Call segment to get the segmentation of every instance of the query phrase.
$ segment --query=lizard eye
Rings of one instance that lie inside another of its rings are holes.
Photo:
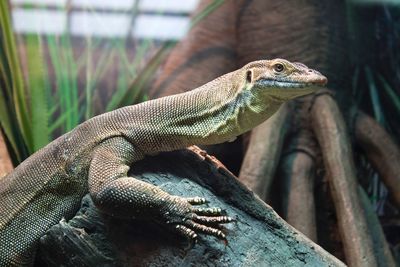
[[[282,72],[284,69],[284,65],[280,63],[278,63],[274,65],[273,68],[275,72]]]

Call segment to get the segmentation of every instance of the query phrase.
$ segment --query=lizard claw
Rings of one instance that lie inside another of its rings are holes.
[[[219,224],[229,223],[235,220],[230,217],[222,215],[222,209],[215,207],[207,208],[195,207],[191,205],[200,205],[206,203],[206,199],[198,197],[190,198],[183,198],[174,196],[164,204],[166,204],[164,211],[164,218],[169,225],[174,226],[174,230],[185,237],[193,244],[197,242],[197,238],[198,236],[196,232],[199,232],[214,236],[225,241],[227,236],[221,231]]]

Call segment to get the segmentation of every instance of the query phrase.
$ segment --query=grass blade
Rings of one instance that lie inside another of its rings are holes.
[[[22,160],[22,157],[20,153],[20,147],[17,145],[18,143],[15,137],[12,122],[11,124],[12,119],[8,110],[7,111],[7,106],[3,92],[1,87],[0,89],[0,125],[10,144],[12,148],[13,152],[16,156],[18,162]]]
[[[79,107],[78,84],[78,76],[77,65],[74,58],[72,45],[71,42],[71,38],[70,33],[63,35],[61,39],[64,44],[63,47],[65,50],[65,56],[67,64],[68,76],[67,74],[66,78],[68,82],[68,87],[65,89],[69,95],[71,105],[67,106],[67,109],[72,109],[69,128],[67,131],[69,131],[76,127],[79,123],[80,119],[79,112]]]
[[[45,69],[43,57],[42,44],[40,35],[30,35],[26,37],[27,49],[27,57],[28,79],[31,98],[30,108],[32,121],[33,150],[36,151],[49,143],[50,139],[48,124],[49,114],[47,100],[45,79],[47,81],[47,75],[45,75]]]
[[[383,88],[388,95],[390,100],[391,100],[394,105],[396,109],[398,114],[400,114],[400,98],[395,92],[385,79],[379,74],[378,73],[378,78],[381,82],[383,86]]]
[[[6,57],[6,63],[9,70],[11,80],[8,84],[12,84],[12,93],[15,109],[16,116],[21,132],[23,138],[31,154],[34,151],[31,130],[31,126],[28,114],[27,101],[29,97],[25,91],[22,73],[17,53],[16,44],[12,30],[9,13],[8,1],[0,1],[0,24],[2,40],[2,49],[4,49]]]
[[[368,83],[371,99],[372,104],[375,118],[379,124],[384,125],[384,115],[379,96],[376,86],[376,83],[371,70],[367,65],[365,68],[365,72]]]
[[[190,24],[190,28],[192,28],[199,22],[207,16],[214,11],[224,3],[224,0],[215,0],[208,5],[198,14],[194,17],[192,19]]]
[[[107,111],[109,111],[123,106],[130,105],[137,103],[139,98],[144,95],[145,89],[149,87],[149,84],[154,76],[157,69],[160,64],[164,59],[170,50],[175,44],[175,42],[168,42],[163,45],[140,72],[136,76],[136,77],[130,85],[125,92],[121,90],[121,91],[115,93],[110,101],[107,106]]]
[[[9,72],[9,70],[6,65],[7,65],[7,61],[6,56],[4,53],[3,45],[1,41],[0,44],[0,79],[4,84],[5,94],[12,96],[12,85],[10,84],[11,82],[9,79],[10,76],[11,78],[11,74]],[[0,40],[2,39],[1,32],[0,33]]]
[[[92,117],[93,112],[92,103],[92,78],[93,68],[92,64],[93,60],[92,51],[92,39],[89,35],[86,39],[87,47],[86,68],[86,76],[85,95],[86,103],[85,110],[86,108],[85,117],[86,120]]]

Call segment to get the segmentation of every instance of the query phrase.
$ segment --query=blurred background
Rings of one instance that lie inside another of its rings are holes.
[[[25,88],[18,99],[21,108],[25,108],[32,120],[21,122],[11,129],[15,135],[22,123],[28,123],[19,134],[24,142],[14,142],[12,153],[14,162],[20,161],[59,135],[74,128],[78,123],[102,112],[112,110],[123,105],[136,103],[144,100],[147,94],[140,85],[129,88],[149,61],[154,60],[158,64],[162,48],[172,44],[184,36],[190,25],[189,15],[197,5],[197,0],[183,1],[128,1],[46,0],[10,0],[9,11],[6,3],[3,4],[4,12],[10,12],[10,23],[15,36],[16,54],[20,60],[21,72]],[[4,96],[9,112],[15,108],[9,90]],[[23,117],[28,114],[19,114]],[[11,123],[17,122],[11,119]]]
[[[9,25],[15,35],[16,48],[26,89],[19,101],[24,102],[35,121],[30,127],[38,127],[40,134],[33,129],[31,134],[35,136],[30,142],[25,135],[26,149],[12,149],[14,163],[19,161],[62,133],[72,129],[79,122],[100,113],[128,104],[137,103],[147,98],[149,88],[132,84],[149,62],[160,66],[166,50],[183,38],[191,26],[190,15],[199,4],[199,0],[178,1],[148,0],[131,0],[101,1],[79,0],[10,0],[9,5],[3,4],[4,12],[9,12]],[[347,0],[345,17],[339,18],[346,24],[348,35],[348,66],[353,70],[351,96],[355,97],[357,104],[373,116],[397,137],[399,133],[399,121],[394,118],[400,112],[400,103],[397,91],[399,87],[398,53],[399,35],[399,6],[396,0],[377,1],[369,0]],[[220,6],[225,1],[212,1],[210,8],[197,15],[197,19],[206,19],[207,14]],[[330,34],[339,34],[334,27]],[[29,101],[40,101],[33,104]]]

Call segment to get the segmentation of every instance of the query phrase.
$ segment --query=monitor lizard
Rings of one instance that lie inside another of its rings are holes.
[[[127,175],[132,165],[146,156],[184,148],[191,145],[210,145],[233,140],[237,136],[253,128],[273,115],[283,103],[293,98],[309,94],[326,84],[327,80],[322,74],[300,63],[292,63],[283,59],[253,61],[237,70],[219,77],[212,81],[189,92],[165,97],[118,109],[89,119],[55,140],[29,157],[0,181],[0,266],[17,266],[32,265],[40,237],[53,225],[57,223],[63,218],[71,218],[79,207],[82,198],[88,191],[97,208],[106,214],[123,218],[138,218],[152,220],[162,224],[185,236],[190,240],[196,240],[198,231],[225,239],[225,234],[218,228],[218,224],[231,222],[232,218],[223,215],[220,208],[202,208],[195,205],[205,204],[206,200],[200,197],[186,198],[170,195],[156,186]]]

